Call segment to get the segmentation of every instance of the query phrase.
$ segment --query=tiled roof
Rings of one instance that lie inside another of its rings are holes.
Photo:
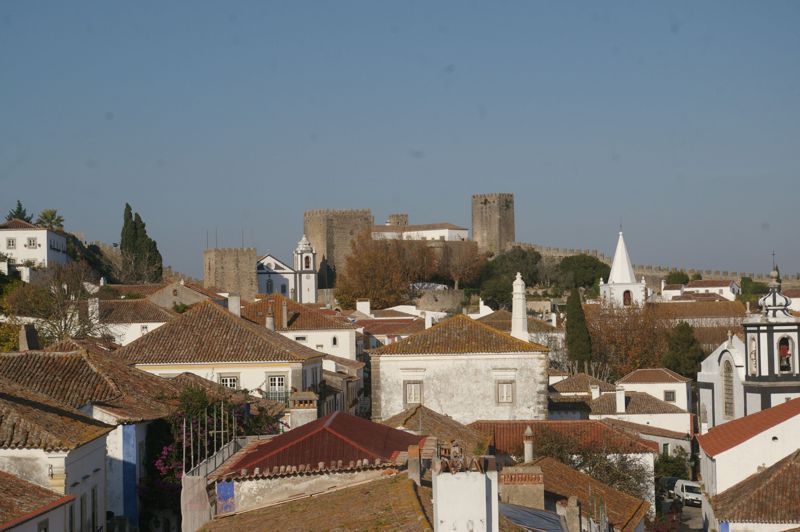
[[[511,332],[511,326],[512,314],[505,309],[501,309],[485,316],[479,318],[476,320],[504,332]],[[527,318],[529,333],[546,332],[553,332],[558,330],[549,323],[531,316]]]
[[[744,318],[746,314],[746,309],[744,304],[739,301],[729,301],[705,301],[683,302],[674,302],[652,303],[647,306],[654,311],[656,317],[660,319],[669,319],[673,320],[680,319],[703,318],[722,318],[726,317],[739,318]]]
[[[394,343],[370,351],[373,355],[434,354],[495,353],[549,352],[548,348],[539,344],[526,342],[459,314],[443,321],[426,330]]]
[[[789,289],[785,289],[781,291],[782,294],[790,298],[800,298],[800,288],[791,288]]]
[[[669,369],[665,368],[644,368],[634,370],[617,381],[619,383],[669,383],[673,382],[684,383],[689,382],[691,379],[684,377]]]
[[[602,496],[605,504],[605,509],[609,524],[616,530],[627,531],[633,531],[642,522],[650,507],[650,503],[622,492],[566,465],[552,457],[543,457],[523,466],[539,466],[542,471],[545,492],[554,494],[560,497],[567,498],[574,495],[578,498],[584,511],[588,514],[594,506],[594,499],[598,494]]]
[[[693,280],[689,282],[686,286],[686,288],[719,288],[728,287],[735,281],[727,279],[719,279],[717,280]]]
[[[132,364],[145,364],[266,361],[301,361],[323,356],[323,354],[284,337],[278,333],[235,316],[222,307],[211,302],[201,302],[178,317],[116,351],[116,355]]]
[[[334,362],[338,365],[344,366],[350,369],[357,370],[363,368],[365,365],[365,363],[360,361],[338,356],[328,354],[324,354],[324,359]]]
[[[584,373],[578,373],[556,383],[549,387],[554,391],[560,393],[585,393],[590,394],[591,390],[590,386],[595,385],[599,386],[601,392],[613,392],[616,388],[613,384],[606,382]]]
[[[800,398],[796,398],[770,408],[713,427],[706,433],[698,436],[698,441],[703,451],[709,456],[713,457],[732,448],[777,425],[800,414]]]
[[[60,403],[76,408],[92,403],[126,421],[154,420],[168,416],[174,411],[172,401],[177,397],[177,390],[166,380],[126,365],[110,353],[97,353],[81,350],[69,352],[33,352],[0,354],[0,376],[10,380],[27,389],[43,394]]]
[[[675,291],[679,291],[685,285],[679,284],[666,284],[663,288],[663,290]]]
[[[653,414],[686,413],[686,411],[670,403],[663,401],[643,392],[625,391],[625,415],[642,414]],[[604,394],[590,402],[591,415],[612,415],[617,414],[616,403],[616,393]]]
[[[480,455],[485,453],[491,436],[462,424],[447,416],[421,405],[417,405],[380,422],[390,427],[404,430],[418,434],[435,437],[440,443],[457,441],[467,453]]]
[[[74,496],[61,494],[20,478],[15,475],[0,470],[0,491],[3,495],[0,499],[0,529],[6,530],[32,519],[61,505],[74,500]]]
[[[692,301],[728,301],[723,296],[716,293],[707,293],[687,292],[675,297],[670,300],[671,302]]]
[[[146,299],[132,299],[128,300],[99,300],[100,319],[101,323],[110,324],[149,323],[164,323],[172,319],[177,315],[158,306]],[[85,306],[87,302],[81,302]]]
[[[166,285],[163,283],[154,283],[150,284],[106,284],[105,286],[118,292],[122,295],[129,294],[139,294],[143,296],[148,296],[163,288]]]
[[[372,229],[373,233],[382,232],[388,232],[392,233],[403,232],[409,232],[433,230],[441,230],[445,229],[450,230],[466,230],[468,229],[450,223],[444,222],[442,223],[421,224],[399,225],[374,225]]]
[[[628,453],[646,453],[657,452],[657,445],[614,429],[598,421],[592,420],[553,420],[483,421],[472,422],[469,427],[493,435],[493,445],[497,453],[509,454],[518,449],[522,449],[523,434],[527,426],[531,426],[534,434],[534,447],[538,438],[549,433],[555,433],[573,440],[580,448],[603,448],[609,452]]]
[[[342,461],[345,465],[351,461],[365,460],[387,462],[394,461],[398,454],[407,450],[409,445],[420,444],[423,438],[351,415],[344,412],[338,411],[277,436],[269,440],[253,442],[240,452],[238,457],[230,460],[223,474],[238,476],[243,468],[251,472],[258,467],[262,473],[284,466],[308,466],[317,467],[319,462],[327,463]]]
[[[213,300],[222,300],[226,299],[225,297],[220,295],[216,290],[208,288],[203,287],[203,286],[188,282],[184,282],[184,286],[192,290]]]
[[[555,368],[548,368],[548,376],[562,376],[566,377],[570,376],[570,373],[566,371]]]
[[[434,516],[426,514],[419,498],[426,489],[415,488],[414,483],[405,475],[397,475],[311,497],[308,497],[215,519],[207,523],[202,530],[223,532],[253,530],[263,530],[268,522],[270,529],[292,532],[312,530],[388,530],[405,532],[434,530],[430,523]]]
[[[687,433],[683,433],[669,430],[654,426],[610,418],[599,420],[615,429],[632,434],[637,435],[643,434],[648,435],[675,439],[690,440],[691,436]]]
[[[69,407],[61,404],[44,395],[32,391],[4,378],[0,378],[0,448],[17,448],[40,449],[47,451],[64,451],[73,449],[111,432],[113,427],[88,417]]]
[[[800,448],[771,466],[750,476],[726,490],[710,499],[717,520],[739,523],[747,522],[760,523],[800,524]]]
[[[282,331],[291,330],[310,330],[355,329],[353,325],[341,320],[332,319],[316,309],[296,302],[279,294],[259,295],[255,296],[260,300],[243,306],[242,311],[242,317],[260,326],[265,326],[265,320],[271,308],[276,330]],[[282,302],[286,302],[288,323],[283,323],[282,308]]]
[[[119,345],[106,339],[94,338],[87,337],[85,338],[66,338],[54,344],[48,346],[42,351],[49,352],[56,352],[60,353],[84,350],[94,354],[107,354],[114,351],[120,347]]]
[[[0,224],[0,230],[6,229],[10,230],[19,229],[45,229],[33,224],[17,218],[12,218],[4,223]]]
[[[387,319],[391,318],[402,319],[413,319],[417,316],[393,309],[372,309],[371,314],[376,318]]]
[[[406,319],[363,319],[356,322],[356,327],[363,327],[364,333],[373,336],[407,336],[425,330],[425,320],[417,318],[412,320]]]

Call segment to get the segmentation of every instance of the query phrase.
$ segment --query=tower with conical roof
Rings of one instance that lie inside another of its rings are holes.
[[[615,306],[629,306],[636,305],[641,306],[645,303],[647,296],[647,289],[644,277],[637,282],[624,239],[622,230],[620,232],[608,281],[600,280],[600,291],[602,300],[604,304]]]
[[[317,283],[316,260],[316,253],[304,233],[294,252],[294,263],[295,277],[294,290],[297,292],[292,294],[292,299],[300,303],[317,303]]]

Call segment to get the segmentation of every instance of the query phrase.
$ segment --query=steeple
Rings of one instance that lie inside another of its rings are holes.
[[[519,272],[517,272],[515,281],[513,282],[512,303],[511,336],[526,341],[530,341],[527,326],[527,313],[525,291],[525,284]]]
[[[624,240],[622,231],[620,231],[617,245],[613,260],[609,278],[607,284],[632,284],[637,282]]]

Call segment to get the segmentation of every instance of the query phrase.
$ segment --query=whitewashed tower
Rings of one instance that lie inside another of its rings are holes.
[[[644,305],[647,295],[647,289],[644,276],[640,283],[636,281],[635,275],[625,243],[622,230],[620,231],[618,241],[613,260],[608,282],[604,283],[601,278],[600,283],[600,292],[603,303],[612,306],[619,306]]]
[[[525,284],[519,271],[513,284],[512,301],[512,314],[511,335],[517,338],[525,341],[529,341],[527,314],[527,307],[525,293]]]
[[[317,288],[316,253],[304,234],[297,246],[294,252],[295,288],[295,292],[291,297],[296,301],[302,303],[317,303]]]

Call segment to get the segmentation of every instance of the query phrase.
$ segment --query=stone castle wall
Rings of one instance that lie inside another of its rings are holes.
[[[203,287],[208,288],[216,288],[233,293],[238,293],[242,299],[252,301],[257,293],[256,263],[257,259],[255,248],[214,248],[204,250],[204,268]]]
[[[504,251],[515,239],[514,195],[510,193],[493,193],[489,194],[476,194],[472,196],[472,239],[477,242],[480,253],[487,252],[496,255]]]
[[[316,252],[316,266],[318,270],[322,259],[326,258],[331,267],[340,269],[344,267],[346,259],[350,252],[352,240],[365,231],[371,231],[375,221],[370,209],[350,210],[320,209],[322,210],[312,210],[304,212],[304,233]]]

